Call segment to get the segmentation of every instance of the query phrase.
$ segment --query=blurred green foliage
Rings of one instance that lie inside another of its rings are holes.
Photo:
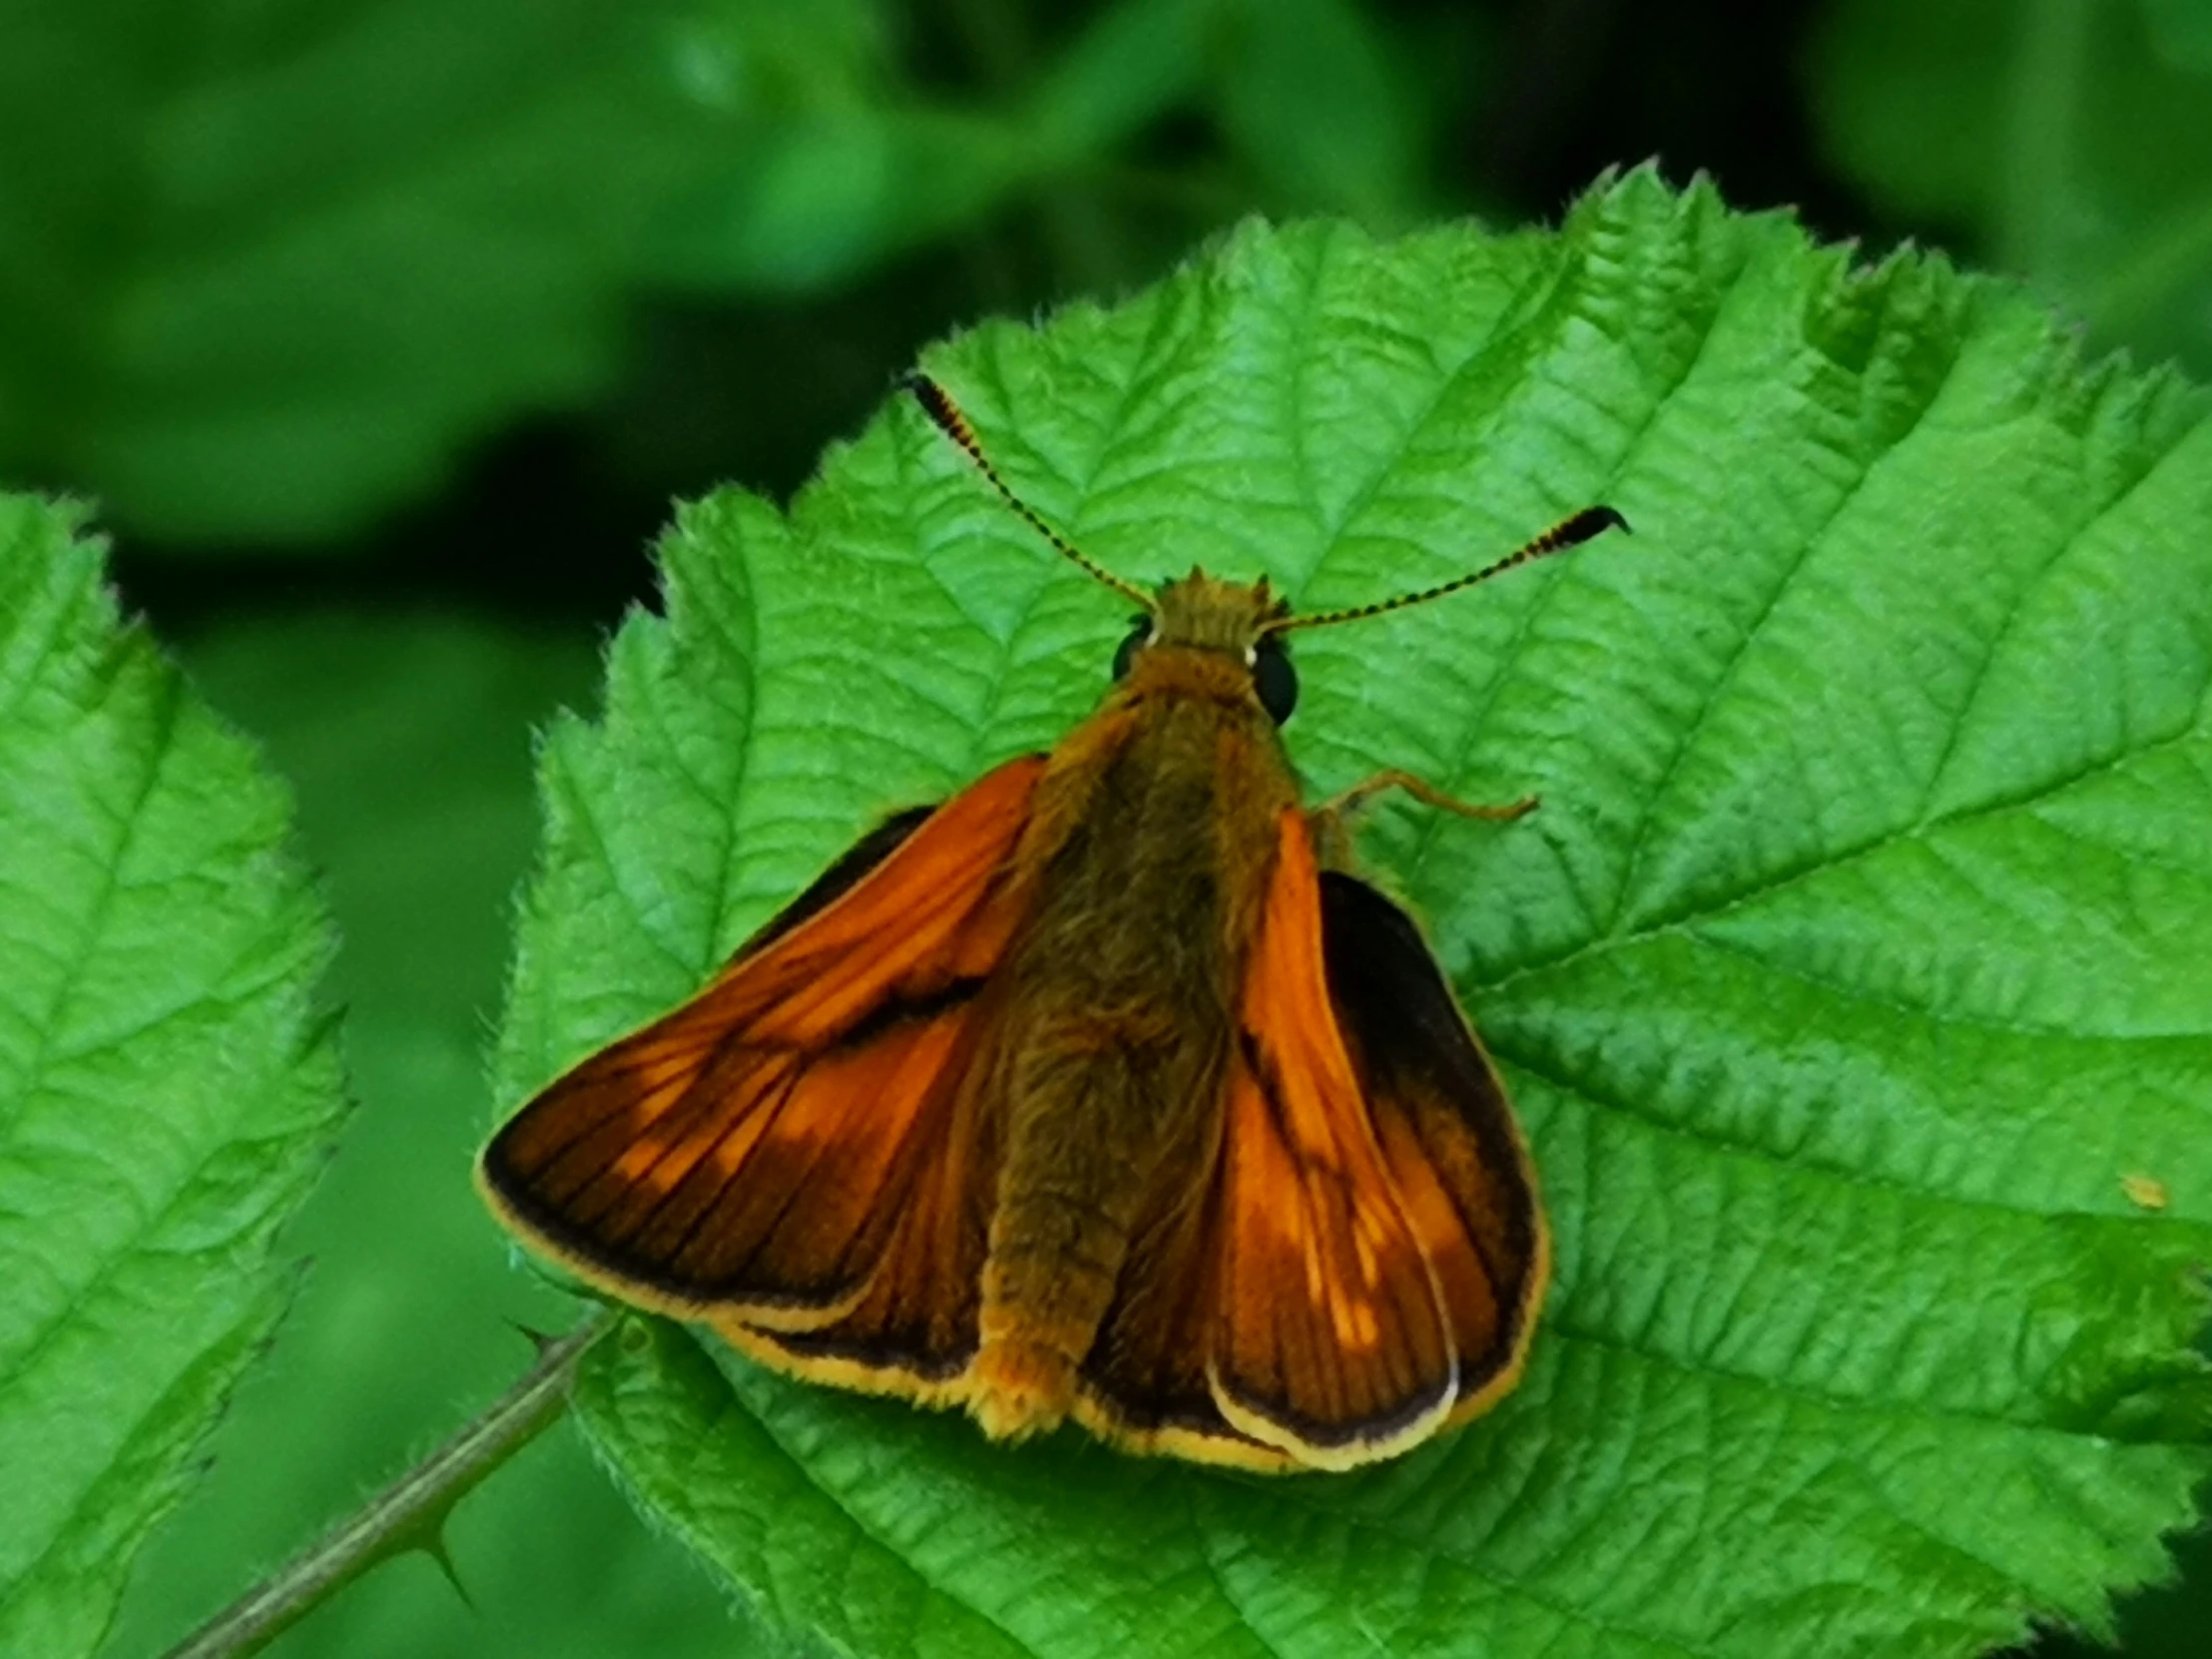
[[[1798,202],[1821,230],[1883,249],[1910,235],[2029,276],[2108,342],[2212,366],[2212,9],[2197,0],[1784,0],[1754,13],[1713,0],[1635,6],[1592,0],[657,0],[626,6],[582,0],[0,0],[0,482],[81,492],[120,533],[125,596],[150,608],[212,703],[259,738],[289,780],[343,939],[335,976],[357,1113],[290,1243],[315,1261],[276,1347],[239,1393],[212,1475],[144,1558],[113,1651],[152,1654],[515,1376],[527,1352],[508,1322],[557,1322],[568,1302],[517,1272],[466,1185],[466,1159],[493,1108],[481,1074],[517,885],[530,861],[529,729],[594,697],[594,646],[647,584],[640,549],[668,506],[723,479],[790,489],[927,341],[985,315],[1126,290],[1246,214],[1346,214],[1382,230],[1475,209],[1506,223],[1553,216],[1601,165],[1661,155],[1674,178],[1708,167],[1740,206]],[[687,1557],[644,1529],[563,1426],[460,1510],[451,1541],[473,1611],[421,1557],[383,1569],[281,1642],[282,1654],[758,1652]],[[2212,1607],[2201,1588],[2124,1607],[2130,1653],[2195,1659]]]
[[[901,83],[892,12],[863,0],[769,0],[694,20],[678,44],[678,74],[726,119],[727,165],[665,224],[655,248],[659,274],[713,289],[808,289],[848,279],[908,248],[958,230],[1023,190],[1066,179],[1085,194],[1156,193],[1189,201],[1199,223],[1250,207],[1344,211],[1400,222],[1420,207],[1423,181],[1413,100],[1383,38],[1349,0],[1141,0],[1105,9],[1038,67],[1025,16],[1011,6],[976,0],[961,15],[994,90],[979,99],[932,95]],[[1084,276],[1126,277],[1112,243],[1121,232],[1098,203],[1046,202],[1059,252]],[[1181,110],[1203,115],[1219,132],[1199,166],[1152,167],[1134,147],[1162,119]]]
[[[1814,52],[1816,105],[1835,153],[1886,212],[1965,254],[2031,278],[2058,306],[2083,318],[2097,347],[2129,346],[2144,358],[2178,357],[2200,374],[2212,371],[2212,7],[2199,0],[1948,0],[1938,7],[1908,0],[1840,0],[1827,19]]]
[[[0,463],[20,480],[96,490],[122,525],[169,540],[322,547],[441,480],[464,445],[525,411],[580,407],[603,395],[618,369],[622,299],[649,284],[731,293],[816,290],[967,225],[1028,186],[1074,176],[1147,188],[1131,142],[1176,110],[1212,123],[1218,176],[1154,176],[1153,187],[1191,195],[1167,244],[1247,206],[1406,217],[1420,205],[1411,103],[1382,38],[1351,0],[1149,0],[1108,11],[1035,70],[1016,8],[973,0],[956,20],[989,70],[985,87],[944,95],[903,76],[903,14],[874,0],[657,0],[636,8],[583,0],[341,0],[275,6],[126,6],[110,2],[0,12]],[[1049,216],[1072,267],[1092,277],[1127,277],[1116,226],[1092,205],[1055,202]]]
[[[657,207],[696,166],[702,135],[652,64],[627,11],[590,0],[348,0],[305,6],[95,4],[13,6],[0,24],[0,463],[20,477],[98,490],[122,524],[176,538],[318,541],[437,479],[462,443],[519,408],[581,401],[603,385],[619,335],[615,300]]]

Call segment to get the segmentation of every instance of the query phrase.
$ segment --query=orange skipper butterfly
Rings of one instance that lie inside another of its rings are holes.
[[[906,383],[923,411],[1058,554],[1141,607],[1100,706],[1051,751],[1009,760],[939,806],[898,813],[865,834],[684,1005],[581,1062],[522,1107],[481,1153],[479,1183],[494,1212],[524,1243],[625,1303],[710,1325],[748,1357],[791,1376],[966,1410],[995,1438],[1046,1430],[1070,1418],[1122,1447],[1260,1469],[1343,1469],[1391,1456],[1495,1403],[1518,1380],[1548,1275],[1548,1241],[1529,1158],[1499,1081],[1413,921],[1353,869],[1347,815],[1391,787],[1469,819],[1514,820],[1536,805],[1469,806],[1393,770],[1307,810],[1278,733],[1297,699],[1287,634],[1423,603],[1626,524],[1610,507],[1588,507],[1502,560],[1441,586],[1351,610],[1299,617],[1268,590],[1193,573],[1147,594],[1069,545],[1003,483],[948,393],[919,375]]]

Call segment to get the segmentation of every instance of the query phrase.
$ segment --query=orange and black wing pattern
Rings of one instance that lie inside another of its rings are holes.
[[[1002,766],[933,812],[903,816],[869,835],[741,951],[704,991],[675,1011],[585,1060],[528,1103],[484,1149],[479,1179],[495,1209],[521,1237],[591,1282],[641,1306],[713,1323],[742,1348],[793,1372],[890,1391],[928,1394],[962,1370],[973,1353],[976,1291],[987,1223],[969,1195],[989,1193],[993,1106],[976,1097],[977,1055],[989,1032],[989,982],[1027,908],[1013,859],[1043,759],[1029,756]]]
[[[1330,994],[1404,1213],[1434,1272],[1455,1359],[1458,1388],[1446,1423],[1465,1421],[1491,1406],[1517,1383],[1550,1273],[1549,1241],[1531,1162],[1501,1082],[1470,1028],[1435,957],[1407,913],[1371,885],[1341,871],[1321,875],[1321,904]]]
[[[1318,870],[1304,818],[1286,813],[1264,913],[1245,976],[1236,1043],[1224,1077],[1218,1150],[1185,1191],[1165,1195],[1138,1237],[1097,1348],[1084,1368],[1083,1419],[1107,1436],[1140,1448],[1259,1468],[1347,1468],[1388,1457],[1496,1399],[1517,1376],[1546,1272],[1546,1246],[1530,1168],[1498,1083],[1411,921],[1379,892],[1350,876]]]

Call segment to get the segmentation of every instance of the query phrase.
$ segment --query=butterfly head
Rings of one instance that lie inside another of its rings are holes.
[[[1286,722],[1297,705],[1297,677],[1279,630],[1290,615],[1288,602],[1273,594],[1266,579],[1250,585],[1213,578],[1194,566],[1188,576],[1164,583],[1136,618],[1115,654],[1113,672],[1116,683],[1126,683],[1152,653],[1171,654],[1184,664],[1213,660],[1227,684],[1240,676],[1277,726]]]

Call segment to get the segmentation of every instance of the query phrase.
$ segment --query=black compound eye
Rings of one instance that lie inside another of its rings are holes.
[[[1130,632],[1119,646],[1112,663],[1112,677],[1117,682],[1125,678],[1132,666],[1138,652],[1148,643],[1153,631],[1153,618],[1149,615],[1140,615],[1134,621]]]
[[[1262,637],[1255,647],[1251,668],[1255,692],[1267,713],[1278,726],[1287,723],[1296,706],[1298,695],[1297,675],[1283,642],[1273,634]]]

